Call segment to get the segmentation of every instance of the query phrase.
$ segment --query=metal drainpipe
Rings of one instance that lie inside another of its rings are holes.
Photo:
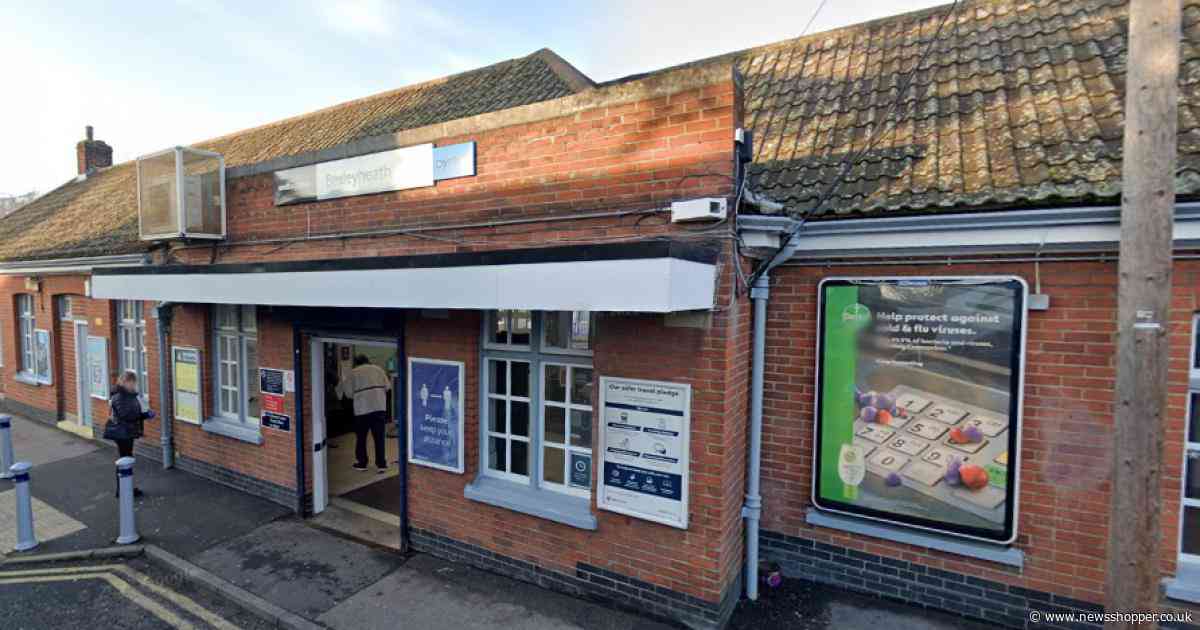
[[[162,451],[162,465],[164,469],[174,468],[173,427],[172,421],[173,415],[172,402],[167,395],[168,366],[167,347],[167,339],[169,335],[173,313],[173,305],[169,302],[163,302],[157,305],[157,338],[159,366],[158,382],[160,411],[160,439]]]
[[[759,525],[761,514],[760,478],[761,458],[763,394],[767,306],[769,298],[769,268],[756,278],[750,293],[753,304],[753,324],[749,451],[748,475],[743,516],[746,520],[746,559],[745,574],[747,598],[753,601],[758,599]]]

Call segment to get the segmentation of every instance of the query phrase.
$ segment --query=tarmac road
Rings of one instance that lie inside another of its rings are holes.
[[[236,606],[142,560],[136,559],[104,562],[0,565],[0,628],[15,630],[48,628],[65,629],[124,628],[151,629],[186,628],[224,630],[264,630],[273,626]]]

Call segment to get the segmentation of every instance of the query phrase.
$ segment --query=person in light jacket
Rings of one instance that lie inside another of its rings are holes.
[[[104,429],[104,438],[113,441],[117,446],[120,457],[133,456],[133,442],[144,435],[144,421],[155,418],[156,414],[153,410],[144,411],[139,395],[137,374],[131,370],[126,370],[119,377],[117,383],[111,391],[109,400],[111,416]],[[133,496],[138,497],[144,493],[135,487]],[[119,476],[117,496],[119,496]]]
[[[392,388],[391,377],[380,367],[372,364],[367,356],[361,354],[355,357],[352,374],[339,385],[342,395],[353,399],[356,440],[354,469],[364,471],[368,469],[368,457],[366,439],[368,431],[373,439],[377,471],[381,474],[388,470],[385,446],[385,431],[387,423],[388,397]]]

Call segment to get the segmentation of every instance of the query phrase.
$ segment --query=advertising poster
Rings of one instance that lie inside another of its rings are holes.
[[[201,423],[202,403],[201,392],[200,351],[194,348],[180,347],[172,347],[172,368],[174,391],[173,401],[174,417],[179,420],[197,424]]]
[[[602,423],[600,436],[601,462],[597,504],[599,508],[685,529],[688,525],[688,482],[691,385],[609,377],[600,377]]]
[[[1006,276],[950,278],[833,278],[824,280],[819,287],[819,334],[816,448],[813,500],[816,507],[993,542],[1008,543],[1015,539],[1018,456],[1024,350],[1026,285],[1020,278]]]
[[[290,432],[290,416],[278,413],[263,411],[260,419],[262,426],[284,432]]]
[[[108,352],[107,339],[103,337],[87,336],[87,345],[88,390],[91,397],[103,400],[108,400],[110,386],[110,380],[108,368]]]
[[[410,358],[408,375],[409,409],[409,462],[458,473],[464,472],[464,429],[463,400],[464,366],[462,362],[415,358]]]

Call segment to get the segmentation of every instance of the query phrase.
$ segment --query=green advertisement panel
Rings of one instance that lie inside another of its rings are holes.
[[[828,278],[819,287],[819,338],[814,502],[817,508],[994,542],[1009,543],[1015,539],[1018,458],[1024,357],[1026,284],[1015,276],[976,277]]]

